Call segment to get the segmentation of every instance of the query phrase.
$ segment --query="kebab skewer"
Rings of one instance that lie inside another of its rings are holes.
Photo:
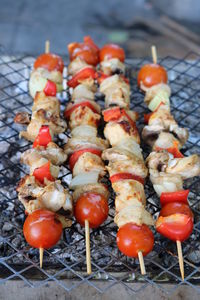
[[[40,91],[41,86],[35,83],[34,88],[36,92],[32,109],[32,115],[31,119],[26,113],[18,113],[14,120],[18,123],[29,124],[26,131],[22,131],[20,135],[33,142],[33,148],[25,151],[21,157],[21,162],[30,167],[30,174],[22,178],[17,188],[19,201],[23,204],[28,215],[23,228],[25,238],[30,245],[40,249],[40,267],[42,267],[43,255],[44,248],[49,248],[57,243],[61,236],[62,228],[71,226],[71,220],[67,218],[72,212],[72,203],[70,194],[62,185],[60,181],[54,179],[58,176],[59,170],[59,165],[63,164],[66,160],[67,156],[61,148],[53,141],[54,135],[64,131],[66,127],[66,123],[60,119],[60,105],[58,100],[55,96],[56,92],[55,88],[53,94],[46,93],[46,88],[42,91]],[[56,57],[58,66],[63,59],[53,55],[49,56],[44,55],[43,59],[40,57],[36,60],[35,65],[39,64],[38,61],[44,65],[44,68],[49,69]],[[30,92],[32,95],[32,81],[32,76],[29,83]],[[64,210],[64,216],[59,212]],[[47,49],[49,53],[49,46],[47,42]],[[57,68],[55,63],[54,67]]]
[[[144,190],[144,181],[147,174],[147,169],[145,165],[140,146],[140,138],[136,127],[137,113],[129,110],[130,98],[130,87],[128,79],[124,77],[125,66],[124,63],[125,55],[123,49],[116,45],[111,44],[103,47],[100,52],[100,66],[102,71],[107,74],[101,74],[99,81],[100,84],[99,89],[105,98],[105,106],[106,110],[103,111],[104,120],[106,123],[104,130],[104,134],[109,143],[113,147],[103,151],[102,158],[108,162],[107,170],[109,174],[112,187],[116,195],[115,202],[116,215],[114,220],[119,228],[117,235],[117,244],[120,251],[124,254],[130,257],[138,258],[140,263],[141,273],[146,274],[143,257],[149,253],[153,248],[154,240],[153,234],[149,227],[154,225],[152,217],[145,209],[146,201]]]
[[[90,253],[90,228],[97,228],[105,221],[108,215],[108,199],[109,195],[107,187],[102,183],[102,179],[105,174],[105,167],[102,161],[101,156],[102,151],[108,147],[107,142],[97,136],[97,129],[100,119],[101,110],[99,105],[94,102],[96,87],[95,81],[96,73],[94,68],[98,62],[99,50],[90,37],[84,37],[84,43],[73,43],[68,46],[71,61],[68,67],[68,73],[70,77],[68,81],[68,86],[71,92],[71,101],[67,106],[64,114],[69,124],[72,136],[65,146],[65,152],[69,157],[69,164],[73,177],[70,187],[74,190],[73,195],[73,201],[75,202],[74,213],[76,220],[81,226],[85,226],[87,272],[89,275],[92,271]]]
[[[185,158],[179,150],[185,143],[188,137],[188,133],[187,129],[179,127],[170,112],[170,103],[169,99],[171,92],[170,88],[167,84],[167,74],[164,68],[157,64],[156,48],[153,45],[152,50],[153,64],[143,66],[138,75],[138,84],[142,90],[146,91],[145,101],[152,113],[145,116],[148,125],[144,127],[142,135],[145,141],[153,148],[153,152],[147,157],[147,163],[149,170],[152,183],[156,192],[160,198],[162,208],[158,219],[156,223],[156,228],[158,232],[177,243],[179,262],[182,279],[184,280],[184,269],[181,242],[187,239],[192,232],[193,226],[193,215],[188,205],[187,198],[189,190],[183,190],[183,180],[191,177],[200,175],[200,158],[195,154]]]

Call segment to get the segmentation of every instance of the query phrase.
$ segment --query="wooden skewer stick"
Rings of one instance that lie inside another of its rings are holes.
[[[44,248],[39,248],[40,258],[40,268],[42,268],[43,262],[43,258]]]
[[[144,275],[146,274],[146,271],[144,262],[143,255],[141,251],[139,251],[138,254],[139,263],[140,263],[141,274]]]
[[[156,46],[154,45],[153,44],[151,48],[153,63],[156,64],[157,64],[157,55]]]
[[[181,275],[183,281],[184,279],[184,264],[182,250],[181,242],[180,241],[176,241],[178,254],[179,264]]]
[[[46,40],[45,45],[45,53],[49,53],[50,51],[50,41],[48,40]]]
[[[91,265],[91,261],[90,246],[90,234],[89,221],[87,220],[85,220],[85,234],[86,250],[86,258],[87,270],[87,274],[91,274],[92,272]]]

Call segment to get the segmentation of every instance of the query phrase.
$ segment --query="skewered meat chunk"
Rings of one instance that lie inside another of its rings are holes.
[[[69,125],[71,129],[81,125],[89,125],[95,127],[97,127],[98,123],[100,119],[100,115],[92,111],[89,107],[85,106],[79,106],[71,113],[70,118]]]
[[[133,205],[131,206],[127,206],[122,209],[119,213],[117,213],[114,219],[114,222],[118,225],[116,226],[120,227],[128,223],[134,223],[140,226],[143,224],[145,224],[149,226],[153,226],[154,224],[153,218],[152,217],[150,213],[142,206],[139,206]]]
[[[111,75],[117,73],[125,73],[125,67],[124,63],[123,63],[117,58],[113,58],[109,59],[106,59],[100,62],[100,68],[104,74],[109,75]]]
[[[31,119],[31,117],[29,113],[27,112],[20,112],[16,114],[14,120],[14,122],[19,124],[28,125],[30,123]]]
[[[74,166],[73,171],[73,176],[75,176],[81,173],[94,171],[98,171],[100,172],[100,176],[104,176],[106,172],[105,171],[105,167],[101,159],[98,155],[93,154],[93,153],[86,152],[79,156],[79,157],[77,161]]]
[[[68,69],[68,75],[72,75],[72,76],[74,75],[83,69],[87,67],[92,67],[91,65],[87,64],[84,60],[79,57],[76,57],[73,61],[72,60],[68,66],[67,71]]]
[[[53,115],[59,115],[60,113],[60,103],[58,99],[56,97],[46,96],[44,92],[37,92],[34,99],[32,108],[32,112],[38,111],[38,110],[42,109],[46,111],[48,111],[49,115],[50,113]]]
[[[179,148],[181,148],[182,145],[181,144],[178,140],[179,139],[175,138],[173,134],[168,132],[160,132],[160,135],[159,133],[158,137],[153,145],[153,150],[157,150],[155,149],[160,148],[166,149],[174,146],[175,143],[178,147]]]
[[[104,134],[106,138],[112,146],[114,146],[118,144],[121,140],[125,138],[132,137],[135,141],[135,142],[139,144],[140,142],[140,138],[137,129],[133,127],[126,121],[123,121],[119,122],[111,122],[107,123],[104,130]]]
[[[92,88],[93,88],[93,86],[91,87],[87,85],[83,84],[80,84],[74,88],[72,94],[72,100],[79,99],[83,99],[90,100],[94,101],[95,97],[95,96],[94,92]]]
[[[144,186],[139,182],[135,180],[129,179],[127,180],[120,180],[114,183],[112,183],[112,187],[115,193],[116,193],[115,204],[116,212],[120,211],[127,206],[133,206],[131,205],[140,206],[145,206],[146,204],[146,200],[144,190]]]
[[[93,192],[104,196],[107,200],[109,197],[109,192],[107,188],[104,184],[100,183],[95,183],[97,184],[89,184],[78,187],[77,187],[73,193],[73,200],[76,201],[82,194],[87,193]]]
[[[36,111],[32,114],[32,118],[31,121],[27,127],[26,131],[21,131],[20,133],[20,137],[24,137],[24,138],[33,142],[37,136],[42,125],[48,125],[53,135],[55,134],[56,135],[61,133],[65,131],[67,127],[67,123],[58,116],[53,114],[49,114],[49,113],[42,109],[41,109],[37,111]]]
[[[160,196],[162,192],[172,192],[180,190],[184,189],[183,188],[183,180],[181,176],[179,175],[169,174],[163,173],[165,172],[160,172],[158,176],[158,172],[153,170],[150,170],[150,179],[153,185],[154,189],[158,195],[159,196]]]
[[[114,104],[119,106],[122,108],[129,108],[130,98],[130,86],[118,75],[113,75],[113,76],[106,78],[100,85],[100,92],[104,94],[105,96],[105,107],[109,107],[110,105],[114,105]]]
[[[159,172],[165,172],[167,173],[180,175],[183,179],[185,179],[200,175],[200,160],[199,156],[195,154],[188,157],[180,158],[174,158],[173,155],[172,155],[165,151],[161,151],[163,152],[151,152],[147,159],[147,163],[150,170],[151,172],[151,169],[156,170]]]
[[[24,152],[21,157],[21,159],[22,163],[26,164],[31,165],[35,162],[34,161],[39,159],[43,157],[50,161],[51,161],[52,164],[56,165],[60,165],[64,163],[67,159],[67,155],[62,148],[61,148],[56,144],[54,142],[50,142],[47,146],[48,147],[38,146],[35,148],[29,149]]]
[[[77,137],[72,137],[72,138],[68,140],[67,144],[65,144],[64,149],[65,153],[70,154],[72,154],[74,151],[86,148],[93,148],[101,150],[105,150],[108,146],[108,142],[105,140],[97,137],[79,136],[75,136]]]
[[[34,176],[28,175],[21,179],[17,189],[19,199],[25,207],[25,210],[29,213],[31,213],[37,209],[41,208],[45,208],[55,212],[59,211],[61,208],[65,211],[71,214],[72,212],[72,201],[71,196],[67,190],[63,188],[60,181],[58,180],[54,182],[49,182],[44,188],[40,183],[36,181]]]

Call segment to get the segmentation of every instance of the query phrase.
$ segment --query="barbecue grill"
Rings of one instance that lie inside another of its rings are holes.
[[[88,275],[86,271],[84,229],[74,222],[72,227],[63,231],[63,237],[57,245],[49,250],[44,251],[43,269],[40,269],[38,250],[28,246],[23,237],[22,227],[25,218],[24,209],[17,198],[16,185],[20,178],[27,173],[26,167],[20,164],[20,157],[23,152],[30,147],[31,143],[23,139],[19,140],[19,133],[23,127],[12,122],[15,114],[20,111],[27,111],[31,113],[32,100],[28,92],[28,83],[31,67],[34,60],[33,56],[22,55],[8,56],[4,49],[0,47],[0,187],[0,283],[4,284],[7,280],[22,279],[28,286],[35,287],[46,285],[49,281],[53,281],[68,291],[77,288],[85,282],[102,293],[112,286],[123,284],[135,294],[149,285],[153,285],[162,289],[168,293],[172,293],[178,287],[183,284],[191,286],[200,293],[200,208],[200,191],[199,178],[193,178],[185,181],[185,188],[190,189],[189,201],[195,217],[194,229],[190,238],[182,244],[184,258],[185,274],[184,283],[181,279],[177,254],[176,244],[159,235],[155,232],[155,241],[154,250],[145,259],[147,276],[141,276],[138,260],[125,257],[118,251],[115,240],[117,228],[113,221],[114,215],[114,197],[112,193],[109,202],[110,209],[108,219],[101,227],[91,232],[91,248],[92,274]],[[200,58],[194,53],[190,53],[185,57],[179,60],[169,56],[159,61],[168,70],[169,82],[172,89],[171,104],[172,113],[180,126],[187,127],[190,133],[188,141],[182,151],[186,155],[200,152]],[[139,112],[140,116],[137,126],[140,132],[144,125],[143,114],[147,112],[143,94],[137,89],[136,73],[143,63],[150,62],[150,59],[127,59],[127,70],[132,89],[131,108]],[[146,181],[145,189],[148,209],[157,219],[160,209],[159,202],[150,182]],[[60,179],[66,187],[71,179],[71,173],[65,164],[61,169]],[[61,110],[65,107],[69,94],[65,91],[58,96],[61,102]],[[58,136],[58,144],[63,145],[69,136],[68,132]],[[145,158],[151,150],[142,145]],[[100,105],[104,105],[102,99],[97,99]],[[133,287],[129,283],[140,283]],[[65,73],[64,85],[66,86],[66,71]],[[103,285],[99,285],[99,281],[104,281]],[[174,285],[165,285],[170,282]]]

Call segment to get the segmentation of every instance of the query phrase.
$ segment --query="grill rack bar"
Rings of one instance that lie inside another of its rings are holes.
[[[149,285],[157,286],[168,293],[172,293],[179,286],[183,284],[180,277],[175,244],[160,236],[156,233],[154,251],[145,258],[145,263],[147,271],[147,276],[141,276],[138,261],[123,256],[118,252],[115,242],[116,227],[113,222],[114,210],[113,211],[114,199],[113,194],[109,200],[110,210],[109,217],[105,224],[91,233],[91,253],[93,273],[88,276],[86,272],[85,257],[84,230],[78,225],[74,223],[72,228],[64,230],[64,237],[57,246],[44,252],[44,267],[41,271],[39,267],[38,251],[27,246],[23,238],[22,227],[24,221],[23,206],[18,202],[15,190],[16,183],[26,172],[26,168],[19,163],[20,154],[30,147],[30,143],[24,140],[19,140],[18,135],[22,127],[13,123],[13,118],[17,112],[23,110],[31,112],[32,100],[27,91],[27,83],[29,79],[30,67],[34,60],[34,56],[21,55],[9,57],[4,49],[0,46],[0,154],[1,158],[0,167],[0,209],[1,213],[0,222],[0,264],[1,284],[9,280],[17,278],[22,280],[31,287],[45,286],[49,281],[54,281],[68,292],[84,283],[90,284],[102,294],[114,285],[123,285],[129,288],[133,293],[137,293]],[[183,151],[187,155],[200,151],[200,121],[198,117],[200,113],[200,57],[191,51],[186,57],[177,60],[169,56],[159,61],[167,69],[172,90],[172,112],[180,125],[190,128],[190,137]],[[195,221],[194,232],[188,241],[182,244],[185,263],[185,279],[184,284],[191,286],[200,293],[200,274],[199,270],[200,260],[200,246],[199,242],[200,230],[200,215],[199,204],[200,196],[199,179],[195,178],[185,182],[185,187],[191,189],[189,200],[195,215]],[[136,83],[136,73],[139,67],[151,59],[128,59],[127,62],[129,78],[131,79],[132,94],[131,107],[140,113],[138,127],[140,131],[144,125],[142,116],[147,110],[143,101],[143,95],[138,89]],[[145,191],[147,198],[148,208],[156,217],[159,211],[158,199],[149,181],[147,181]],[[71,178],[70,172],[66,167],[62,167],[62,181],[67,185]],[[66,105],[67,92],[62,92],[59,97],[61,101],[61,110]],[[59,136],[58,143],[63,144],[69,135],[68,132]],[[169,291],[164,283],[175,283]],[[103,289],[98,286],[99,279],[105,282]],[[140,283],[139,288],[131,285],[135,282]],[[144,152],[147,156],[146,146],[142,145]],[[99,104],[103,106],[103,101],[99,100]],[[66,284],[65,278],[71,279]],[[196,59],[190,61],[191,57]]]

